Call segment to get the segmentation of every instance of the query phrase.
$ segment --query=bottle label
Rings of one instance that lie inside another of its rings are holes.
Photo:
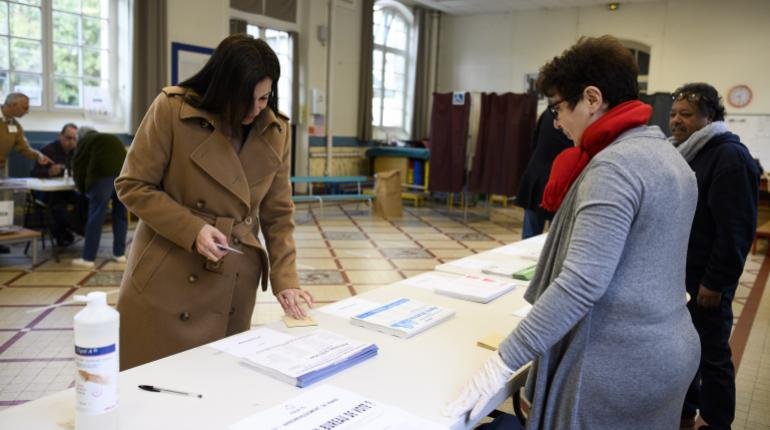
[[[106,412],[117,406],[118,369],[118,361],[117,348],[114,343],[103,347],[87,348],[75,346],[75,359],[77,371],[76,378],[77,410],[82,413],[89,414],[98,414]]]

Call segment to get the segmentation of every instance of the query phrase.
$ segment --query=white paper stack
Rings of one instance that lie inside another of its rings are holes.
[[[526,286],[526,283],[522,283],[514,281],[506,281],[483,276],[467,275],[461,277],[449,279],[441,283],[434,286],[434,291],[437,293],[465,300],[481,303],[487,303],[514,289],[518,286]]]
[[[281,336],[271,336],[278,341],[271,343],[263,343],[258,350],[243,356],[243,360],[263,373],[274,378],[291,384],[298,387],[304,387],[352,366],[376,355],[378,351],[377,346],[371,343],[360,342],[323,329],[318,329],[308,334],[297,337],[286,339]],[[267,328],[260,328],[259,330],[274,330]]]
[[[411,414],[403,410],[364,397],[356,393],[330,385],[323,385],[303,393],[280,404],[246,418],[229,427],[230,430],[251,430],[256,429],[287,430],[325,429],[346,430],[434,430],[446,428]]]
[[[352,324],[371,329],[402,338],[409,338],[454,316],[454,310],[415,301],[408,298],[399,298],[389,303],[379,306],[350,318]]]

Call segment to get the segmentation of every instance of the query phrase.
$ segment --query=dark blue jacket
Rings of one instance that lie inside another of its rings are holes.
[[[686,285],[691,294],[695,293],[701,284],[712,290],[724,291],[735,287],[742,273],[746,257],[751,245],[756,227],[758,192],[760,173],[757,163],[737,135],[727,132],[713,137],[689,164],[696,174],[699,194],[688,246]]]

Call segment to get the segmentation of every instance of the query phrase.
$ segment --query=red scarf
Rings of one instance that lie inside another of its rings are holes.
[[[607,112],[603,116],[587,127],[583,134],[579,145],[562,151],[554,160],[548,181],[544,190],[541,206],[548,211],[555,212],[559,207],[570,187],[592,158],[616,139],[618,135],[627,130],[647,123],[652,114],[652,107],[637,100],[633,100],[619,104]]]

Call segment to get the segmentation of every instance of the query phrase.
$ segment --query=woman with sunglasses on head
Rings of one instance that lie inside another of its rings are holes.
[[[755,161],[738,136],[729,132],[724,121],[725,111],[716,88],[704,83],[690,83],[676,90],[670,114],[671,141],[681,153],[695,172],[699,188],[698,201],[689,241],[686,271],[686,287],[691,297],[688,307],[701,340],[701,355],[700,368],[687,394],[682,412],[682,427],[693,427],[697,411],[708,426],[700,428],[729,429],[735,414],[735,378],[729,339],[733,323],[732,302],[756,228],[758,191],[760,171]]]
[[[121,369],[126,369],[250,329],[257,289],[269,284],[285,312],[298,319],[305,315],[300,303],[312,304],[312,296],[300,289],[295,263],[296,256],[290,178],[290,129],[287,117],[277,111],[277,86],[280,75],[279,59],[266,42],[241,34],[224,38],[200,72],[176,86],[164,88],[149,108],[137,132],[115,186],[121,200],[140,219],[129,254],[117,304],[121,315],[120,335]],[[257,238],[260,230],[265,239],[266,251]]]
[[[676,429],[680,422],[680,405],[698,366],[699,342],[685,304],[684,277],[685,252],[697,196],[695,176],[657,126],[645,126],[653,109],[638,101],[637,66],[632,54],[615,38],[607,36],[583,39],[539,70],[538,89],[548,96],[555,123],[576,145],[556,157],[543,199],[544,208],[557,211],[525,297],[534,307],[462,389],[457,399],[448,405],[447,412],[477,419],[493,396],[503,389],[514,371],[533,360],[525,392],[531,406],[527,429]]]

